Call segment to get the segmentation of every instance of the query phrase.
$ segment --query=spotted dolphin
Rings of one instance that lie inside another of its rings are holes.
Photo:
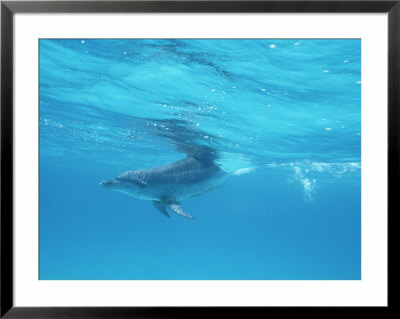
[[[118,176],[113,180],[99,182],[103,187],[118,191],[137,198],[147,200],[152,200],[155,207],[164,215],[169,217],[167,208],[177,214],[189,218],[194,218],[181,207],[180,201],[196,196],[213,189],[229,175],[219,167],[214,161],[215,158],[209,154],[205,157],[203,152],[196,154],[187,154],[186,158],[163,166],[146,169],[126,171]]]

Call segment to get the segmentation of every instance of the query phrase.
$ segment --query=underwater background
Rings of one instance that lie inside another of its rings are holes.
[[[164,39],[143,40],[122,39],[41,39],[40,48],[39,154],[40,158],[39,207],[39,279],[46,280],[356,280],[361,279],[361,41],[357,39]],[[182,207],[196,219],[190,219],[171,213],[167,219],[149,202],[100,187],[100,181],[113,179],[124,171],[161,166],[183,158],[185,146],[207,147],[218,155],[216,163],[231,176],[214,190],[181,202]]]

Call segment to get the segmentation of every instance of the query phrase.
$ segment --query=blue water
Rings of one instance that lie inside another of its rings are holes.
[[[40,279],[149,280],[153,279],[314,280],[356,280],[361,278],[361,40],[261,39],[257,40],[112,40],[69,39],[65,40],[40,40]],[[205,147],[218,155],[216,163],[231,176],[215,189],[181,203],[183,208],[197,219],[192,220],[172,213],[169,219],[158,212],[151,202],[106,189],[99,185],[100,181],[113,179],[124,171],[159,166],[184,158],[186,147]]]

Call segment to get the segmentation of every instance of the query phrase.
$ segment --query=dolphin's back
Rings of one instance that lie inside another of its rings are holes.
[[[184,159],[167,165],[143,170],[135,170],[126,172],[117,177],[117,179],[127,181],[138,182],[138,181],[149,186],[157,184],[174,184],[189,185],[199,183],[225,173],[212,161],[202,161],[193,157],[189,156]]]

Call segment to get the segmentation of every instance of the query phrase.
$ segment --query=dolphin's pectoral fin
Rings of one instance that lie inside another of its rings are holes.
[[[183,208],[178,204],[180,203],[171,203],[173,204],[168,204],[168,208],[177,214],[188,218],[194,219],[195,218],[183,210]]]
[[[154,206],[158,209],[157,210],[161,212],[164,216],[169,217],[170,217],[168,213],[166,208],[166,204],[164,202],[158,201],[153,201]]]

